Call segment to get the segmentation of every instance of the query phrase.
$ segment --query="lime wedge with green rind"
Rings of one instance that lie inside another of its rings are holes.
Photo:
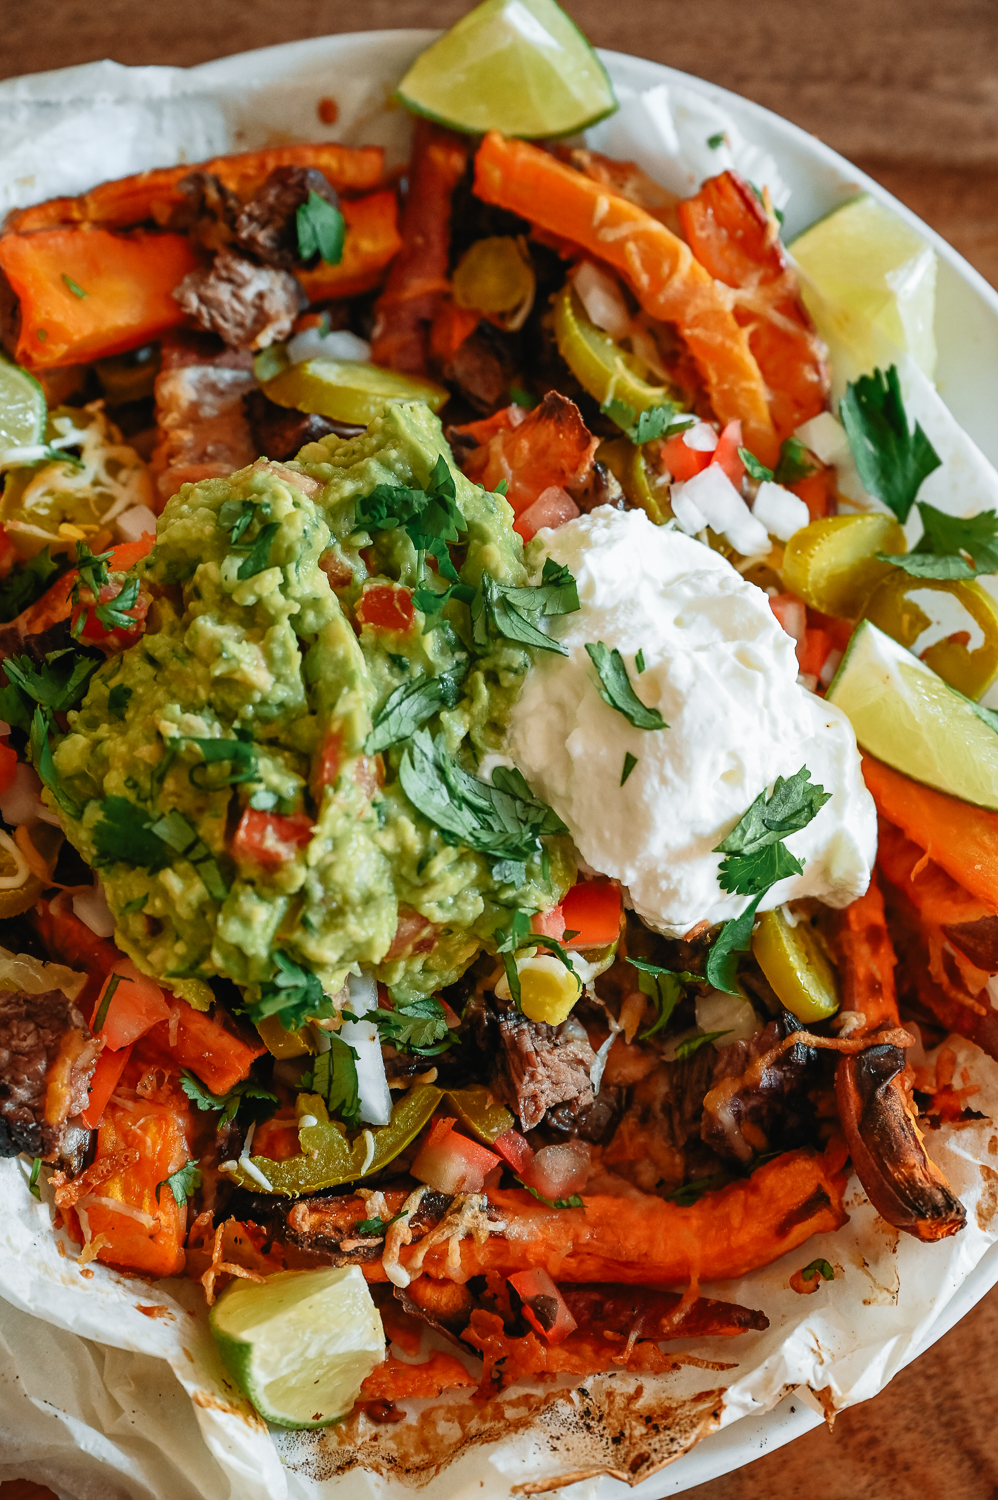
[[[609,77],[588,41],[554,0],[485,0],[417,58],[398,87],[397,98],[413,111],[459,131],[477,134],[491,130],[526,138],[546,138],[576,133],[612,113],[618,106]]]
[[[846,713],[862,748],[894,769],[937,790],[998,812],[998,733],[982,715],[989,714],[949,686],[924,663],[870,622],[862,621],[854,633],[845,656],[827,692],[827,700]]]
[[[348,1412],[360,1394],[362,1382],[385,1357],[385,1337],[381,1319],[359,1265],[327,1269],[283,1272],[268,1276],[262,1284],[239,1279],[230,1284],[211,1310],[209,1323],[227,1370],[262,1418],[273,1424],[301,1430],[327,1426]]]
[[[47,405],[43,389],[37,380],[24,369],[0,356],[0,450],[37,445],[45,440],[47,414]]]

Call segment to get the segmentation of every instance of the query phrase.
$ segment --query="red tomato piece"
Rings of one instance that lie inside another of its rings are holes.
[[[521,512],[514,523],[514,529],[526,542],[530,541],[537,531],[545,527],[555,529],[580,515],[579,508],[565,489],[557,485],[552,485],[542,491],[536,500]]]
[[[92,1028],[100,1014],[106,997],[111,989],[103,1020],[95,1034],[103,1037],[107,1048],[118,1050],[128,1046],[159,1022],[169,1019],[170,1009],[161,989],[152,979],[145,975],[127,958],[118,958],[103,984],[91,1018]]]
[[[411,592],[405,588],[389,584],[375,584],[366,589],[357,605],[356,614],[358,621],[380,630],[401,632],[409,630],[413,622],[414,614]]]
[[[807,627],[807,612],[804,603],[796,596],[788,593],[771,597],[769,602],[772,611],[786,633],[793,637],[799,645],[803,642]]]
[[[534,914],[531,918],[531,931],[535,933],[561,940],[566,928],[566,924],[562,906],[557,906],[546,912]]]
[[[551,1344],[558,1344],[576,1330],[578,1326],[557,1286],[547,1271],[541,1267],[517,1273],[507,1280],[520,1299],[524,1316],[534,1329]]]
[[[579,882],[567,893],[562,903],[565,931],[578,933],[569,942],[568,947],[575,948],[600,947],[616,941],[619,935],[621,914],[620,887],[610,880],[589,880]]]
[[[342,740],[340,732],[335,729],[329,729],[313,764],[311,782],[313,794],[319,799],[323,787],[335,784],[338,779],[342,753]]]
[[[743,445],[741,420],[733,420],[725,426],[720,436],[717,446],[711,455],[710,462],[721,467],[736,489],[740,489],[741,483],[745,473],[745,467],[739,455],[739,450]]]
[[[662,447],[661,454],[664,467],[677,482],[685,482],[709,466],[712,458],[712,452],[691,448],[684,442],[684,435],[680,433],[668,439]]]
[[[411,1175],[436,1191],[451,1194],[482,1191],[487,1174],[500,1163],[500,1157],[483,1146],[454,1131],[455,1119],[442,1118],[434,1121],[428,1135],[411,1168]]]
[[[8,744],[0,744],[0,796],[10,789],[14,782],[17,764],[17,754]]]
[[[101,622],[92,603],[81,603],[74,606],[71,619],[73,633],[81,641],[99,645],[104,649],[121,650],[134,643],[144,631],[148,602],[141,594],[135,605],[124,613],[136,622],[132,628],[115,627],[109,630]],[[109,602],[117,597],[124,585],[115,580],[101,588],[99,598],[101,604]],[[85,617],[80,627],[81,616]]]
[[[800,672],[818,677],[826,659],[833,648],[833,642],[830,635],[825,630],[810,628],[805,633],[804,641],[798,644],[797,653]]]
[[[495,1138],[493,1142],[495,1149],[515,1172],[522,1176],[533,1161],[534,1153],[524,1136],[515,1129],[511,1128]]]
[[[255,864],[264,869],[274,870],[293,860],[297,852],[311,841],[314,826],[311,818],[304,814],[285,816],[247,808],[242,815],[232,842],[232,855],[237,862]]]
[[[129,1046],[117,1051],[105,1047],[98,1059],[89,1085],[89,1101],[86,1109],[82,1111],[80,1117],[88,1128],[95,1129],[99,1127],[106,1107],[119,1081],[133,1049]]]

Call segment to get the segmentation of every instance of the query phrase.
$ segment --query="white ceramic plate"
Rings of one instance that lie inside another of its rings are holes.
[[[298,42],[229,57],[188,71],[160,68],[125,69],[111,63],[98,64],[101,88],[94,94],[94,68],[66,70],[0,83],[0,218],[8,207],[57,194],[81,192],[97,182],[153,166],[291,139],[345,138],[351,143],[384,143],[391,162],[403,159],[401,120],[384,104],[410,61],[438,33],[409,30],[360,33]],[[676,70],[618,53],[600,53],[615,84],[639,91],[660,84],[681,84],[727,112],[749,140],[773,153],[792,192],[787,211],[787,238],[864,189],[916,228],[936,249],[939,259],[936,328],[938,389],[949,408],[994,464],[998,461],[998,295],[962,257],[882,188],[812,136],[756,104]],[[794,1392],[769,1414],[745,1418],[701,1442],[692,1452],[634,1490],[606,1478],[598,1486],[599,1500],[661,1500],[742,1466],[819,1424],[815,1400]],[[909,1357],[922,1354],[998,1282],[998,1244],[984,1256]],[[355,122],[345,137],[316,125],[316,100],[332,92]],[[41,182],[31,173],[41,139],[50,168]]]

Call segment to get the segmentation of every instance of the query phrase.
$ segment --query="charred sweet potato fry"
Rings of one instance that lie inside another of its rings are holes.
[[[361,1401],[377,1401],[392,1403],[405,1399],[435,1397],[447,1390],[473,1386],[478,1382],[455,1356],[435,1350],[429,1360],[411,1365],[390,1354],[364,1381],[362,1387]]]
[[[466,474],[492,491],[504,479],[509,486],[505,495],[517,516],[535,501],[544,490],[554,486],[565,488],[582,483],[591,467],[599,440],[589,433],[575,404],[553,390],[526,416],[519,407],[508,408],[492,418],[452,429],[459,441],[464,436],[474,437],[479,445],[469,453],[464,465]]]
[[[769,405],[777,436],[782,441],[804,422],[826,408],[829,385],[822,347],[799,297],[796,281],[780,242],[775,222],[769,217],[750,185],[734,172],[727,171],[706,181],[697,194],[677,205],[678,217],[693,255],[715,279],[736,290],[734,317],[747,332],[750,347],[769,393]]]
[[[408,196],[402,222],[402,244],[376,308],[376,319],[372,342],[373,362],[419,376],[427,373],[429,332],[441,300],[449,289],[448,273],[452,192],[466,169],[468,148],[466,140],[420,118],[415,126]]]

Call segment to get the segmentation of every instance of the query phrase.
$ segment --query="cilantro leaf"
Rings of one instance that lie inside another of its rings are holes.
[[[726,136],[724,131],[719,131],[707,138],[706,143],[709,149],[714,150],[719,149],[721,145],[725,143]]]
[[[820,1274],[825,1281],[835,1280],[835,1272],[830,1263],[825,1258],[817,1258],[801,1271],[802,1280],[806,1281],[813,1280]]]
[[[77,298],[82,299],[87,297],[90,294],[85,290],[71,277],[66,273],[62,273],[61,278],[68,290]]]
[[[610,706],[622,714],[635,727],[646,730],[659,730],[669,728],[658,709],[647,706],[638,698],[631,684],[620,652],[616,648],[610,649],[603,642],[586,643],[585,648],[595,666],[600,682],[600,695]]]
[[[443,609],[453,599],[469,605],[475,600],[475,590],[469,586],[459,583],[452,583],[441,592],[423,585],[413,591],[413,605],[426,616],[424,628],[427,633],[443,623]]]
[[[472,605],[473,636],[476,646],[483,649],[487,648],[490,628],[498,635],[522,645],[567,656],[568,652],[565,646],[539,629],[522,611],[509,601],[509,591],[495,581],[489,573],[483,572],[479,591]],[[529,593],[527,589],[516,589],[517,594]]]
[[[396,1003],[394,1009],[379,1008],[369,1013],[371,1019],[377,1024],[382,1041],[401,1051],[407,1051],[420,1055],[437,1055],[448,1049],[453,1039],[450,1033],[444,1009],[440,1001],[431,996],[418,999]]]
[[[3,661],[3,668],[10,682],[28,698],[53,713],[66,711],[76,706],[84,697],[91,677],[101,663],[98,659],[80,653],[68,647],[48,654],[40,667],[27,656],[9,657]]]
[[[795,436],[789,436],[781,445],[780,455],[775,472],[775,481],[779,484],[787,486],[808,477],[816,471],[817,466],[812,460],[809,451],[803,441]]]
[[[700,1033],[684,1038],[676,1044],[675,1053],[677,1060],[684,1060],[693,1055],[704,1045],[730,1033],[729,1030]]]
[[[15,564],[4,578],[0,579],[0,623],[7,623],[15,618],[39,598],[56,578],[68,565],[68,559],[53,560],[47,546],[28,562]]]
[[[459,685],[452,675],[443,674],[439,677],[420,677],[403,684],[394,690],[374,719],[372,729],[365,741],[364,750],[366,755],[372,756],[408,739],[442,707],[453,707],[458,699]]]
[[[456,482],[445,458],[440,454],[435,463],[425,489],[379,484],[368,495],[356,500],[354,527],[374,532],[402,527],[416,550],[420,580],[423,575],[424,558],[427,552],[435,558],[441,576],[455,584],[459,583],[459,576],[450,558],[448,544],[457,542],[468,527],[456,502]]]
[[[363,1236],[383,1236],[389,1227],[409,1214],[409,1210],[402,1210],[387,1220],[384,1220],[378,1216],[358,1222],[354,1227],[355,1234]]]
[[[300,205],[296,212],[296,229],[299,257],[306,263],[318,254],[326,264],[338,265],[342,259],[345,240],[345,220],[339,209],[314,191],[310,191],[306,202]]]
[[[775,476],[774,471],[764,466],[746,447],[738,447],[738,455],[750,477],[760,482],[773,481]]]
[[[196,1162],[191,1161],[158,1183],[156,1187],[157,1201],[163,1187],[169,1188],[178,1207],[182,1207],[202,1185],[202,1174]]]
[[[574,1194],[567,1198],[550,1199],[541,1193],[518,1178],[521,1186],[537,1200],[554,1209],[581,1208],[585,1207],[584,1201],[581,1196]]]
[[[149,892],[127,901],[120,909],[120,915],[128,915],[143,910],[149,899]]]
[[[273,541],[280,529],[280,522],[272,522],[263,526],[237,569],[237,580],[242,581],[250,579],[266,569],[269,565],[270,552]]]
[[[266,500],[239,500],[231,499],[222,503],[217,514],[217,524],[221,529],[229,531],[231,545],[236,546],[258,512],[264,520],[270,516],[270,502]]]
[[[807,826],[830,798],[821,786],[810,782],[810,774],[805,765],[791,778],[777,777],[772,794],[761,793],[728,836],[713,851],[730,856],[721,863],[719,877],[722,890],[732,893],[761,895],[779,880],[801,872],[803,864],[782,845],[783,838]]]
[[[33,1159],[32,1166],[28,1182],[28,1189],[31,1194],[36,1200],[41,1201],[41,1192],[38,1185],[42,1163],[41,1159],[37,1157]]]
[[[625,754],[621,776],[619,783],[621,787],[625,784],[634,769],[638,763],[638,758],[633,755],[629,750]]]
[[[273,979],[261,984],[259,999],[245,1003],[245,1013],[254,1024],[271,1015],[277,1015],[284,1029],[290,1031],[298,1030],[308,1019],[329,1019],[336,1013],[331,1001],[324,993],[320,981],[315,974],[303,969],[281,950],[275,950],[273,954],[277,972]]]
[[[156,814],[150,815],[127,798],[113,795],[106,797],[101,805],[101,819],[94,826],[92,835],[96,856],[92,863],[98,868],[117,862],[123,862],[155,872],[166,867],[170,862],[170,853],[163,841],[152,829]]]
[[[186,817],[177,809],[172,809],[150,826],[150,832],[192,864],[197,871],[209,895],[215,900],[224,901],[228,893],[228,888],[213,854]]]
[[[197,1077],[187,1069],[182,1069],[179,1086],[200,1111],[220,1111],[219,1128],[233,1120],[244,1104],[248,1104],[247,1113],[255,1119],[262,1118],[271,1112],[266,1106],[270,1103],[277,1104],[277,1096],[260,1086],[252,1078],[239,1081],[225,1095],[217,1095],[207,1090]]]
[[[740,995],[736,982],[737,966],[737,954],[748,952],[751,946],[751,938],[757,908],[762,898],[760,893],[750,903],[743,913],[725,923],[708,954],[706,965],[706,978],[713,987],[731,995]]]
[[[683,984],[700,982],[698,977],[686,971],[673,971],[643,959],[627,958],[626,962],[639,971],[638,989],[656,1003],[659,1013],[651,1027],[641,1034],[641,1041],[666,1027],[681,996]]]
[[[998,573],[998,514],[992,509],[967,518],[953,517],[922,501],[916,505],[923,521],[924,532],[914,550],[905,554],[876,554],[879,560],[888,562],[915,577],[942,579],[967,579],[982,573]]]
[[[695,422],[694,416],[687,418],[673,402],[666,401],[647,408],[638,414],[631,404],[616,398],[612,398],[600,408],[637,446],[662,437],[668,432],[681,431]]]
[[[910,432],[902,398],[897,367],[893,364],[886,373],[880,368],[848,385],[840,404],[840,413],[861,480],[869,492],[888,506],[902,523],[906,521],[922,482],[942,463],[919,424]]]
[[[112,555],[110,551],[96,555],[92,553],[88,545],[84,542],[77,541],[75,545],[76,561],[79,576],[73,586],[70,597],[75,604],[79,602],[81,589],[86,588],[97,600],[101,589],[110,581],[107,564]]]
[[[118,628],[126,630],[134,629],[136,624],[134,617],[127,613],[137,604],[140,584],[137,577],[126,579],[120,591],[114,598],[94,605],[94,614],[101,625],[108,631]]]
[[[63,811],[69,818],[76,819],[82,818],[83,808],[71,795],[56,770],[49,740],[51,720],[40,706],[35,709],[31,722],[29,747],[32,761],[41,780],[50,791]]]
[[[302,1086],[309,1092],[317,1093],[323,1098],[330,1115],[338,1115],[352,1128],[360,1124],[360,1106],[356,1064],[358,1055],[351,1046],[335,1033],[329,1033],[330,1046],[328,1051],[319,1054],[315,1057],[311,1074],[302,1076]]]
[[[708,1192],[725,1186],[732,1180],[728,1172],[720,1172],[684,1184],[663,1196],[666,1201],[670,1201],[681,1207],[690,1207]]]
[[[530,613],[540,613],[547,617],[564,615],[576,612],[581,608],[576,581],[569,568],[548,557],[544,563],[541,583],[535,586],[516,588],[497,585],[501,587],[507,601],[519,610],[524,610]]]
[[[442,736],[433,741],[423,728],[414,734],[399,767],[399,780],[409,801],[439,830],[446,843],[465,846],[498,860],[527,860],[542,853],[541,837],[567,832],[566,827],[549,806],[533,796],[521,773],[496,767],[491,785],[467,773],[447,752]]]
[[[635,659],[635,669],[640,676],[645,670],[645,660],[643,648],[637,652]]]
[[[243,739],[203,738],[183,736],[184,742],[196,745],[202,754],[204,766],[230,762],[233,768],[224,784],[236,785],[259,780],[256,748],[252,741]],[[189,782],[201,791],[209,789],[198,774],[202,768],[202,762],[191,767],[188,773]]]
[[[133,694],[132,688],[120,683],[115,685],[109,690],[107,706],[109,712],[119,719],[124,719],[128,703]]]

